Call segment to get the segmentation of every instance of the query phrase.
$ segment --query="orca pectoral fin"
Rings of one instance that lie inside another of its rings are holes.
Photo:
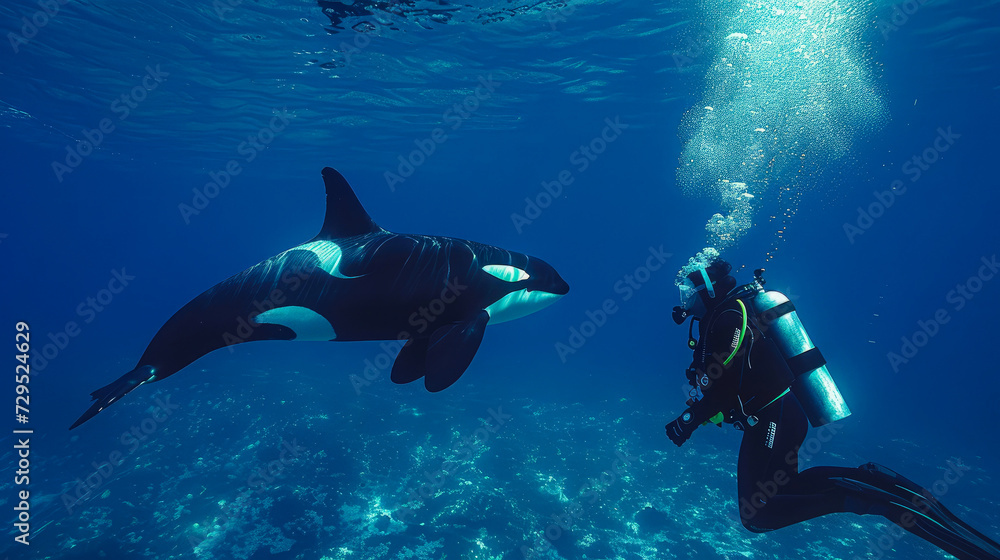
[[[429,392],[438,392],[452,385],[467,369],[474,357],[481,343],[490,315],[484,310],[471,320],[444,326],[434,331],[431,336],[428,345],[426,364],[425,387]]]
[[[139,386],[155,378],[155,368],[147,365],[132,370],[110,384],[98,389],[91,393],[92,398],[95,402],[90,407],[70,428],[70,431],[96,415],[105,408]]]
[[[399,384],[409,383],[418,379],[426,374],[426,359],[429,340],[426,338],[421,339],[411,339],[402,348],[398,354],[393,364],[391,372],[391,378],[392,382]]]

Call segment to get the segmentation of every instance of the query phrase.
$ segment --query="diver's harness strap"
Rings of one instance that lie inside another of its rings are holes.
[[[818,349],[815,347],[803,353],[788,359],[787,362],[794,376],[797,377],[826,365],[827,362]]]
[[[792,373],[796,378],[804,374],[824,366],[827,362],[818,349],[815,347],[803,353],[787,359],[787,363]],[[767,325],[772,323],[779,318],[796,310],[792,301],[786,301],[762,313],[763,322]]]
[[[730,413],[735,428],[742,431],[747,427],[754,427],[758,422],[758,417],[754,414],[746,414],[743,408],[742,398],[738,394],[739,410],[733,409]],[[739,351],[742,346],[747,329],[748,319],[748,313],[745,305],[741,299],[736,299],[741,311],[742,319],[742,325],[736,347],[730,355],[724,360],[723,365],[728,365],[733,358]],[[742,371],[741,373],[741,385],[742,383]],[[747,367],[744,362],[743,367]]]
[[[740,431],[745,431],[746,428],[755,426],[759,421],[758,417],[755,415],[748,415],[741,418],[735,418],[733,422],[733,427]],[[736,416],[736,411],[734,410],[732,415]]]
[[[792,390],[789,387],[780,394],[758,410],[753,414],[747,415],[742,410],[742,402],[740,402],[741,410],[736,412],[735,408],[731,413],[734,427],[738,430],[743,431],[748,427],[753,427],[759,422],[759,418],[755,415],[783,397]]]
[[[750,294],[750,284],[734,291],[718,305],[723,305],[734,299],[739,306],[742,319],[742,324],[735,347],[723,362],[724,366],[729,364],[742,348],[748,328],[748,313],[745,305],[740,298]],[[689,368],[686,373],[690,382],[695,388],[692,392],[697,391],[698,387],[707,385],[708,377],[703,375],[699,376],[697,368]],[[721,427],[726,416],[721,410],[705,423],[711,423]],[[692,331],[695,318],[692,317],[689,329],[689,347],[694,349],[697,342],[692,335]],[[744,415],[743,420],[753,427],[757,422],[757,418],[751,416],[752,420],[748,420]],[[729,417],[737,417],[736,411],[732,411]],[[738,429],[743,430],[737,419],[736,424]],[[702,360],[704,366],[704,345]]]
[[[723,363],[727,366],[739,351],[743,344],[748,326],[749,314],[741,298],[758,293],[761,289],[760,284],[755,282],[741,287],[730,293],[719,305],[723,305],[734,298],[739,305],[742,316],[742,325],[736,347]],[[736,429],[743,431],[758,424],[759,418],[755,415],[786,395],[791,390],[790,386],[769,402],[752,413],[748,415],[743,408],[743,403],[738,395],[739,407],[730,411],[728,416]],[[825,365],[826,361],[818,349],[814,348],[787,361],[792,373],[796,377]],[[769,324],[778,318],[795,310],[794,305],[789,301],[778,305],[764,313],[761,318],[764,325]],[[708,421],[720,426],[725,415],[721,411]],[[694,339],[691,332],[693,325],[693,319],[689,331],[689,347],[693,347]],[[763,334],[764,330],[757,326],[755,321],[749,321]],[[693,372],[689,372],[689,379],[694,377]]]
[[[791,388],[787,388],[783,392],[763,406],[757,409],[753,413],[747,414],[741,397],[737,395],[739,406],[730,412],[730,416],[736,429],[742,431],[755,426],[759,423],[758,413],[765,409],[788,393]],[[768,325],[779,317],[795,310],[794,306],[790,301],[779,305],[767,311],[762,318]],[[760,291],[756,284],[749,284],[740,290],[740,296],[745,297],[751,293],[756,293]],[[747,312],[742,300],[738,300],[744,315],[744,331],[747,320]],[[754,326],[766,337],[765,331],[754,321]],[[810,370],[803,370],[802,374]]]
[[[767,324],[770,324],[778,318],[791,312],[795,311],[794,305],[791,301],[787,301],[769,309],[762,314],[764,319]]]

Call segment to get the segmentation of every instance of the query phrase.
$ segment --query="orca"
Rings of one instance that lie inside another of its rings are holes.
[[[466,240],[445,237],[394,233],[383,229],[372,220],[343,176],[328,166],[321,171],[326,187],[326,216],[321,230],[314,238],[251,267],[213,286],[178,310],[157,332],[133,370],[111,383],[91,393],[93,404],[69,429],[74,429],[142,384],[165,379],[212,351],[239,343],[266,340],[353,341],[398,341],[401,347],[389,375],[394,383],[407,383],[423,378],[427,391],[436,392],[448,388],[467,370],[480,345],[487,325],[514,320],[542,309],[568,293],[569,286],[551,266],[538,258]]]

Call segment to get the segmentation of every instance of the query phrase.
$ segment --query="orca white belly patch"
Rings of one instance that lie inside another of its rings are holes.
[[[512,292],[485,308],[489,316],[489,324],[501,323],[517,319],[533,313],[553,303],[563,296],[540,291],[530,291],[523,289]]]
[[[318,313],[308,308],[299,306],[288,306],[272,309],[261,313],[255,317],[255,321],[260,324],[272,324],[284,326],[292,330],[295,334],[293,340],[302,341],[328,341],[336,339],[336,333],[328,320]]]

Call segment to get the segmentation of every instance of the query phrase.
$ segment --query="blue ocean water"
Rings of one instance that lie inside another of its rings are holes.
[[[755,207],[738,239],[722,251],[744,281],[764,266],[769,287],[790,295],[853,411],[831,438],[804,450],[807,465],[884,463],[931,488],[957,463],[969,467],[940,499],[987,535],[1000,536],[998,453],[993,416],[1000,394],[994,355],[1000,288],[990,272],[1000,244],[996,228],[1000,13],[996,2],[777,2],[773,5],[597,2],[177,2],[168,6],[76,0],[11,1],[0,7],[0,149],[4,165],[0,229],[4,325],[12,344],[19,320],[31,326],[30,422],[7,421],[11,430],[30,427],[30,546],[16,543],[18,433],[2,435],[0,493],[6,527],[2,553],[11,558],[884,558],[940,558],[940,551],[908,534],[896,539],[881,518],[838,514],[760,536],[741,528],[734,477],[739,432],[704,426],[679,450],[663,436],[663,425],[685,409],[686,330],[670,320],[676,270],[708,243],[704,222],[721,208],[715,180],[746,180]],[[471,369],[447,392],[391,383],[380,343],[261,342],[217,351],[164,381],[142,387],[76,430],[66,429],[88,407],[89,393],[131,369],[158,328],[182,305],[218,281],[314,236],[323,221],[322,167],[343,172],[375,221],[389,230],[468,238],[544,258],[570,283],[570,293],[547,310],[489,329]],[[758,127],[738,118],[767,113],[763,140],[742,141]],[[733,175],[689,180],[690,162]]]

